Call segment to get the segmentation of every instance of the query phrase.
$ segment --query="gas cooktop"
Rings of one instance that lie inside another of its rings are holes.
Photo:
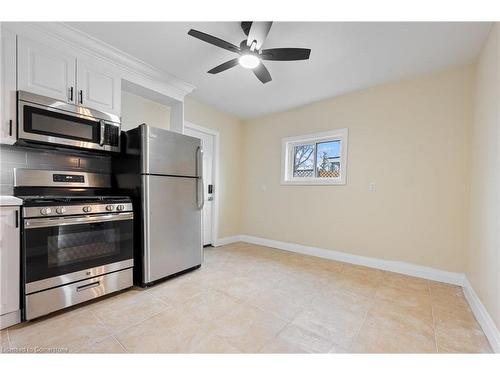
[[[30,217],[105,214],[127,212],[132,212],[132,203],[130,197],[117,194],[111,187],[109,175],[84,172],[73,172],[40,170],[16,169],[14,195],[23,200],[23,215],[26,219]]]
[[[21,196],[17,196],[25,202],[34,203],[56,203],[61,202],[65,203],[78,202],[86,201],[84,202],[103,202],[112,200],[117,201],[124,200],[122,201],[127,201],[130,199],[128,197],[120,196],[83,196],[79,195],[69,196],[47,195],[35,195]]]

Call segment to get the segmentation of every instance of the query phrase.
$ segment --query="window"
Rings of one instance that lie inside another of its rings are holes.
[[[282,167],[282,184],[300,184],[304,185],[325,184],[345,184],[347,153],[347,129],[340,129],[332,131],[282,139],[283,164]]]

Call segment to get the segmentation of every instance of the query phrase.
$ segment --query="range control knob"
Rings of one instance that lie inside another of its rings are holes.
[[[106,208],[107,211],[113,211],[114,210],[114,206],[112,205],[107,205]]]
[[[117,206],[117,211],[123,211],[125,208],[125,206],[121,204]]]
[[[41,207],[40,212],[43,215],[47,215],[51,214],[52,211],[51,208],[42,208]]]
[[[66,211],[65,207],[59,207],[57,208],[56,209],[56,213],[59,214],[64,214]]]
[[[87,213],[92,211],[92,210],[91,206],[84,206],[82,210],[83,210],[83,212]]]

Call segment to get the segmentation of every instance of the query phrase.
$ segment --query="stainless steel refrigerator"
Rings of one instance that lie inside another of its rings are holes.
[[[113,169],[117,187],[128,192],[133,198],[136,224],[135,228],[137,241],[136,246],[136,267],[135,282],[142,286],[147,286],[155,282],[187,270],[199,267],[202,262],[202,226],[203,190],[202,151],[200,139],[142,124],[135,129],[122,133],[122,154],[113,158]]]

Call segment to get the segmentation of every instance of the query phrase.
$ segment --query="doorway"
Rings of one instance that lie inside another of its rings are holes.
[[[204,205],[202,215],[203,237],[203,245],[208,246],[216,244],[217,236],[218,191],[217,175],[218,151],[218,141],[219,133],[215,131],[186,122],[185,121],[184,134],[201,139],[203,154],[203,177],[204,199]]]

